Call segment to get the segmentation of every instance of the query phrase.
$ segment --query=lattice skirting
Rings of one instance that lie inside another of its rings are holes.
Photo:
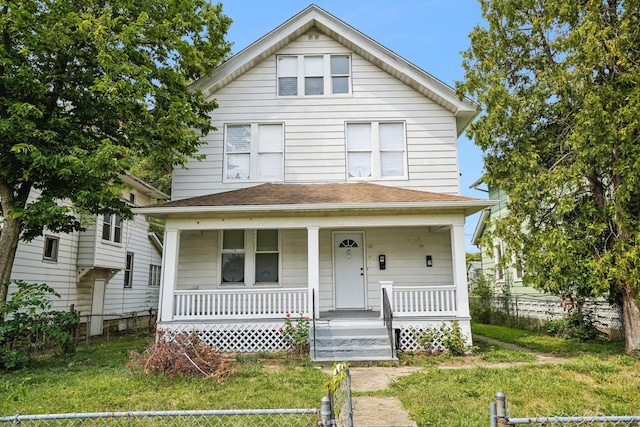
[[[421,351],[425,349],[419,344],[419,337],[429,329],[439,329],[443,323],[450,327],[450,321],[440,321],[442,322],[405,324],[398,326],[399,332],[397,344],[399,351],[407,352],[408,351]],[[459,322],[465,336],[467,336],[469,344],[471,344],[471,337],[469,324],[467,320],[466,325],[465,322]],[[441,337],[435,341],[433,350],[437,352],[446,350],[442,341]],[[393,328],[396,328],[395,323]]]
[[[182,324],[178,325],[164,324],[159,324],[158,329],[169,330],[174,333],[186,332],[188,333],[197,332],[201,340],[209,345],[215,346],[219,351],[226,352],[277,352],[289,350],[291,347],[283,338],[279,330],[283,325],[282,322],[278,323],[241,323],[219,324]]]

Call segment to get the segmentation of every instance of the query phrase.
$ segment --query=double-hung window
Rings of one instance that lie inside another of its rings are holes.
[[[255,273],[255,282],[278,283],[279,259],[279,234],[278,230],[257,230],[256,234]]]
[[[124,278],[124,288],[132,288],[133,278],[134,253],[130,252],[127,252],[126,257],[125,263]]]
[[[44,244],[43,259],[49,261],[57,261],[58,257],[59,238],[51,236],[44,236]]]
[[[159,265],[150,264],[149,269],[149,277],[148,286],[153,287],[158,287],[160,286],[161,278],[161,266]]]
[[[403,122],[368,122],[364,123],[346,123],[347,175],[349,180],[368,179],[401,179],[406,178],[406,153],[405,130]]]
[[[225,176],[227,181],[283,181],[284,132],[283,124],[227,124],[225,135]]]
[[[222,236],[221,261],[221,281],[223,285],[279,284],[280,258],[279,231],[270,229],[265,230],[224,230]]]
[[[277,66],[278,96],[296,96],[300,95],[309,96],[345,94],[349,94],[351,89],[351,63],[349,55],[334,55],[325,54],[321,55],[282,55],[277,57]]]
[[[108,214],[104,216],[103,220],[102,235],[102,239],[116,243],[121,243],[122,239],[122,227],[121,218],[116,214]]]
[[[244,283],[245,259],[245,241],[244,230],[223,230],[222,258],[221,260],[222,270],[222,283]]]

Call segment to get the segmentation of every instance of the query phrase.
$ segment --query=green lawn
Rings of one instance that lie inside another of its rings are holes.
[[[532,416],[602,414],[628,415],[640,412],[640,359],[623,355],[622,344],[581,344],[510,329],[483,325],[473,325],[474,333],[496,338],[541,352],[563,356],[556,364],[536,364],[534,355],[514,350],[509,351],[479,340],[475,358],[489,367],[457,367],[443,370],[440,365],[467,365],[470,359],[439,356],[427,359],[415,355],[403,358],[403,363],[423,366],[423,371],[399,379],[386,390],[359,394],[397,396],[419,426],[487,426],[489,421],[488,407],[496,391],[503,391],[511,405],[513,417]],[[152,338],[148,337],[121,337],[105,343],[79,347],[76,354],[42,362],[22,371],[0,374],[0,415],[39,413],[140,410],[296,408],[316,407],[324,393],[327,376],[304,360],[272,355],[275,360],[264,361],[255,356],[240,356],[237,366],[238,372],[222,384],[200,379],[175,378],[170,381],[158,374],[146,375],[138,368],[126,368],[130,350],[142,351]]]

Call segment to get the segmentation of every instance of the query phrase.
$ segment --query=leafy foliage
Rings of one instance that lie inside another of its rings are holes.
[[[566,315],[562,318],[548,322],[548,332],[553,335],[563,338],[571,339],[583,342],[592,341],[604,335],[597,329],[598,323],[594,318],[593,312],[585,307],[585,299],[568,293],[561,297],[561,304]]]
[[[440,345],[444,347],[445,351],[455,356],[463,355],[471,351],[471,346],[467,344],[468,339],[462,332],[458,321],[456,320],[451,322],[451,326],[447,326],[444,322],[439,328],[427,328],[418,338],[418,342],[428,353],[435,354],[439,353]]]
[[[310,326],[309,317],[304,315],[304,313],[300,312],[299,317],[293,318],[289,312],[285,318],[285,325],[279,329],[280,332],[287,343],[293,347],[293,351],[298,355],[302,355],[308,351],[309,339],[309,330]]]
[[[30,0],[5,4],[0,19],[0,165],[0,214],[3,218],[3,229],[0,235],[0,306],[7,298],[6,288],[18,239],[30,240],[40,235],[45,227],[56,233],[82,229],[81,214],[117,213],[124,218],[130,217],[130,209],[122,199],[121,177],[137,159],[148,159],[152,164],[184,165],[188,158],[199,158],[197,151],[203,136],[214,130],[209,113],[216,108],[216,102],[189,88],[190,83],[208,74],[229,55],[230,44],[223,40],[231,20],[222,13],[222,6],[203,0],[148,0],[103,2],[94,0],[60,1]],[[30,193],[38,198],[28,200]]]
[[[50,349],[69,353],[75,351],[75,330],[79,322],[78,316],[73,310],[65,311],[52,310],[51,296],[60,297],[52,288],[45,284],[31,283],[18,280],[13,282],[18,288],[4,306],[0,308],[0,367],[7,369],[20,369],[28,362],[29,358]]]
[[[128,367],[139,366],[144,368],[145,373],[154,372],[159,372],[170,378],[180,375],[191,377],[202,377],[206,379],[211,379],[219,383],[223,382],[228,376],[236,373],[232,365],[233,360],[226,355],[217,351],[215,347],[207,345],[195,334],[179,333],[171,334],[161,330],[158,334],[158,340],[149,346],[142,354],[132,351]]]
[[[640,4],[634,0],[607,1],[603,0],[481,0],[485,25],[476,27],[471,34],[471,48],[464,53],[465,81],[459,84],[459,92],[475,98],[485,112],[471,127],[469,134],[483,150],[486,173],[482,179],[490,186],[498,186],[508,194],[509,215],[494,222],[493,234],[509,244],[505,250],[505,258],[526,264],[525,284],[558,294],[571,287],[581,297],[605,295],[616,301],[624,300],[628,351],[640,351],[640,308],[636,297],[640,286],[640,146],[640,117],[637,113],[640,105]]]

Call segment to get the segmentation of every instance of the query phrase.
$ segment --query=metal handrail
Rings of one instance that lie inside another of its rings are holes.
[[[393,313],[387,292],[387,289],[383,288],[382,290],[383,304],[383,317],[385,326],[386,326],[391,347],[392,357],[396,357],[395,338],[393,332]]]

